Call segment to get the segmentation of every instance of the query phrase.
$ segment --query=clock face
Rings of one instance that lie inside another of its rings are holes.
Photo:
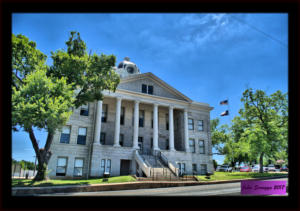
[[[134,72],[134,68],[132,67],[127,67],[127,72],[132,74]]]

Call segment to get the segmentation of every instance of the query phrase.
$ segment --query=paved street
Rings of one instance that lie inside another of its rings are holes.
[[[235,183],[216,184],[204,185],[191,186],[179,187],[164,188],[146,189],[130,190],[114,191],[89,192],[64,193],[50,194],[41,194],[38,196],[213,196],[217,195],[224,196],[231,196],[240,195],[240,181]],[[276,180],[286,180],[288,185],[288,178],[283,178],[279,179],[273,179]],[[271,195],[274,196],[276,195]]]

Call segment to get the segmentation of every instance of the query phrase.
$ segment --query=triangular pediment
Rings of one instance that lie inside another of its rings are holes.
[[[149,73],[139,74],[134,75],[124,78],[122,78],[117,88],[117,89],[121,90],[125,90],[135,92],[142,93],[142,85],[153,86],[153,96],[158,96],[173,99],[191,102],[192,100],[184,95],[180,92],[165,82],[160,79],[152,73],[148,72]]]

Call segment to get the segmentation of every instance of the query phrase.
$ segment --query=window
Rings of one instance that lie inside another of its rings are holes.
[[[192,164],[193,175],[197,174],[197,164]]]
[[[106,134],[102,132],[101,131],[100,138],[100,144],[104,144],[103,145],[105,144],[105,140]]]
[[[81,158],[75,158],[74,171],[74,176],[81,177],[83,173],[83,159]]]
[[[153,94],[153,86],[150,86],[149,84],[148,89],[148,94],[154,95]]]
[[[123,146],[124,142],[124,134],[120,134],[120,136],[119,141],[121,146]]]
[[[127,72],[132,74],[134,72],[134,68],[129,66],[128,68],[127,66]]]
[[[140,110],[139,113],[139,127],[144,127],[144,110]]]
[[[147,95],[147,93],[153,95],[153,91],[154,89],[152,85],[150,85],[142,84],[142,93],[146,93]]]
[[[207,172],[207,166],[208,165],[204,164],[199,165],[201,166],[200,169],[200,173],[201,175],[205,175]]]
[[[56,172],[56,176],[64,176],[66,175],[67,163],[67,157],[58,157],[57,164]]]
[[[193,119],[190,119],[189,117],[188,122],[188,126],[189,130],[194,130],[194,123]]]
[[[86,105],[82,105],[80,111],[80,115],[84,116],[88,116],[89,111],[89,107],[87,103]]]
[[[100,174],[102,177],[104,173],[110,173],[111,171],[111,160],[109,159],[102,159],[101,162],[100,170]]]
[[[142,85],[142,93],[147,93],[147,85],[143,84]]]
[[[191,153],[195,153],[195,140],[194,139],[190,139],[189,141],[189,145],[190,151]]]
[[[121,125],[124,125],[125,115],[125,107],[121,107],[121,111],[120,122]]]
[[[198,120],[198,131],[203,131],[203,120]]]
[[[70,133],[71,129],[70,126],[64,126],[62,129],[62,131],[60,139],[60,143],[69,143],[70,137]]]
[[[205,152],[204,140],[199,140],[199,150],[200,154],[204,154]]]
[[[169,130],[169,116],[170,115],[166,114],[166,130]]]
[[[77,144],[85,145],[86,143],[86,130],[88,129],[84,128],[80,128],[79,127],[78,132]]]
[[[107,118],[108,106],[107,104],[103,104],[102,111],[102,122],[107,122]]]

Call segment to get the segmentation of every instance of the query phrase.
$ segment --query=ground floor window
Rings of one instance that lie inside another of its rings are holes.
[[[105,173],[109,173],[110,175],[111,171],[111,160],[109,159],[102,159],[101,162],[100,175],[103,176],[104,174]]]
[[[83,166],[84,160],[81,158],[75,158],[74,171],[74,176],[81,177],[83,174]]]
[[[192,164],[193,175],[196,175],[197,173],[197,164]]]
[[[64,176],[66,175],[67,165],[67,157],[58,157],[57,161],[56,176]]]
[[[202,164],[200,165],[201,167],[200,171],[201,175],[205,175],[207,172],[207,164]]]

